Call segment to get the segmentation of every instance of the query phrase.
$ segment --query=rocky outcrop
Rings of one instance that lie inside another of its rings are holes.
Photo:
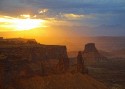
[[[80,51],[78,52],[77,61],[77,71],[83,73],[84,71],[84,61],[82,56],[82,52]]]
[[[83,52],[83,57],[85,60],[85,65],[94,65],[99,62],[107,60],[106,59],[106,57],[105,57],[99,53],[97,49],[96,48],[94,43],[89,43],[85,45],[85,48]]]
[[[55,74],[63,73],[67,71],[69,66],[69,61],[68,59],[66,46],[52,45],[43,45],[38,43],[33,39],[24,39],[20,38],[10,39],[5,39],[1,38],[0,43],[0,89],[9,89],[10,85],[11,86],[15,87],[15,89],[19,89],[18,86],[14,86],[19,84],[17,84],[17,81],[21,78],[26,78],[40,75],[41,76]]]
[[[8,47],[0,48],[1,53],[7,56],[9,60],[10,58],[11,62],[14,62],[16,60],[17,62],[24,61],[28,61],[29,64],[28,64],[31,69],[36,71],[36,69],[39,70],[41,70],[37,68],[42,68],[39,66],[43,66],[45,71],[47,72],[45,73],[55,72],[53,73],[58,72],[65,72],[68,68],[69,64],[68,62],[68,58],[66,48],[65,46],[50,46],[42,45],[44,46],[40,45],[37,45],[33,46],[22,46],[18,47],[16,46],[12,47]]]
[[[96,48],[94,43],[89,43],[85,45],[84,53],[94,52],[98,53],[98,50]]]
[[[15,40],[13,45],[13,41],[7,41],[5,43],[3,42],[4,40],[1,41],[5,44],[7,45],[0,45],[0,86],[1,84],[0,89],[10,89],[7,87],[12,86],[16,87],[16,89],[20,89],[19,88],[15,86],[18,79],[22,78],[26,78],[40,75],[41,76],[49,75],[54,74],[58,74],[63,73],[67,71],[69,67],[69,59],[68,59],[66,46],[52,45],[44,45],[36,43],[33,43],[35,42],[31,40],[26,43],[20,44],[15,44],[16,41]],[[7,43],[9,42],[9,44]]]

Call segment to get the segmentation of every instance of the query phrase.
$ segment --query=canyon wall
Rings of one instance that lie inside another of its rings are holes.
[[[7,62],[11,65],[13,66],[16,65],[22,68],[18,68],[21,69],[29,71],[30,68],[30,71],[35,71],[32,73],[36,73],[42,71],[41,73],[44,74],[55,73],[59,73],[67,71],[69,65],[69,61],[68,59],[66,46],[51,45],[47,45],[35,44],[36,45],[20,46],[9,46],[9,45],[5,47],[6,46],[2,47],[1,45],[0,50],[0,54],[2,55],[1,58],[0,62],[5,64],[3,66],[7,65],[4,63]],[[2,58],[3,55],[3,60]],[[18,65],[19,64],[21,65]]]

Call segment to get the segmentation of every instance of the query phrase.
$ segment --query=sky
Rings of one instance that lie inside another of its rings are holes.
[[[16,26],[16,29],[26,29],[26,27],[29,31],[29,29],[34,27],[33,32],[33,34],[35,30],[42,30],[40,31],[44,33],[39,34],[39,31],[37,35],[48,35],[53,34],[54,36],[59,35],[63,36],[67,35],[76,36],[76,35],[81,36],[125,36],[125,0],[0,0],[0,35],[16,32],[14,31],[21,31],[19,30],[14,30],[15,28],[12,27]],[[29,19],[30,17],[30,21],[25,21],[24,24],[19,24],[24,22],[23,21],[22,19]],[[28,22],[30,22],[30,24],[24,25]],[[45,33],[44,29],[45,30],[47,31]],[[30,25],[30,27],[28,26],[26,25]]]

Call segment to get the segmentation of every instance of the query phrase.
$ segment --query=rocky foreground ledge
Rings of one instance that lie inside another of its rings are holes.
[[[15,86],[17,86],[17,89],[108,89],[106,86],[101,83],[97,81],[89,76],[85,74],[85,75],[78,73],[73,74],[69,73],[64,73],[66,74],[57,75],[45,76],[43,77],[39,76],[35,76],[31,78],[25,79],[20,79],[19,82],[17,82]]]

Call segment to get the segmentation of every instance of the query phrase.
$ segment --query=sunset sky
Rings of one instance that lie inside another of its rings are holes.
[[[56,36],[67,36],[65,35],[74,36],[124,36],[125,34],[125,0],[0,0],[0,36],[6,36],[10,37],[17,36],[15,37],[32,36],[51,36],[49,35]]]

